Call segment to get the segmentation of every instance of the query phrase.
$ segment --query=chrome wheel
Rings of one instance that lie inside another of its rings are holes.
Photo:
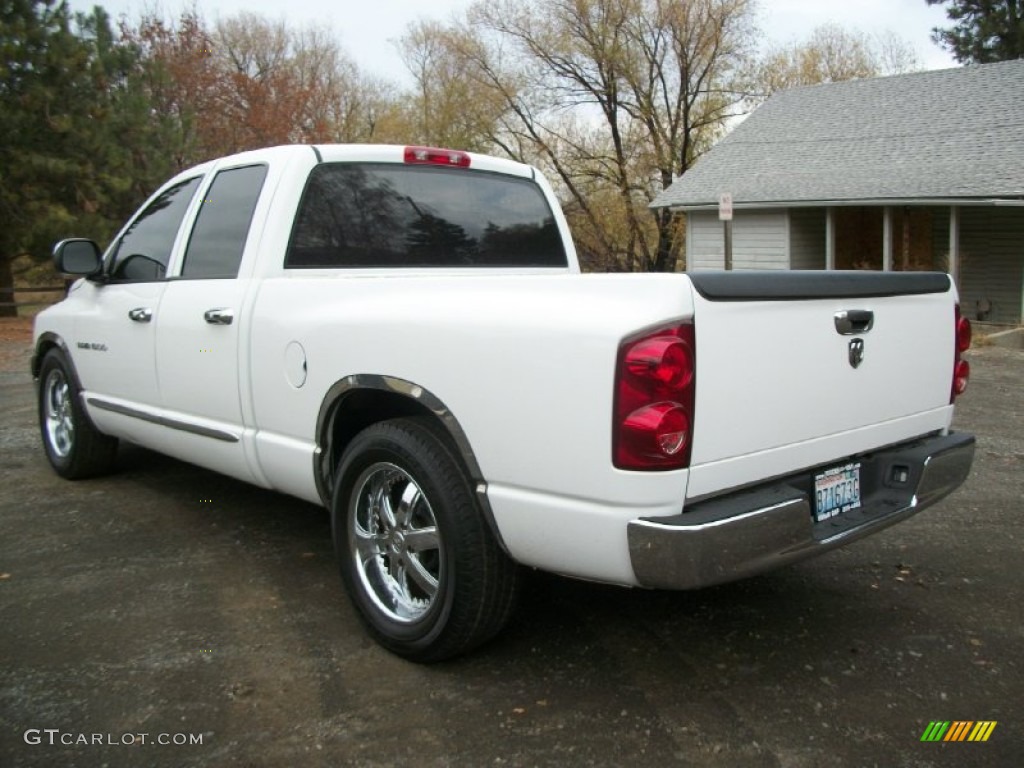
[[[70,386],[63,372],[58,369],[53,369],[45,380],[43,391],[44,409],[44,420],[47,438],[53,452],[60,458],[68,457],[74,446],[74,435],[75,431]]]
[[[427,663],[453,658],[489,640],[509,621],[519,590],[519,568],[501,549],[477,503],[473,483],[438,426],[424,416],[381,421],[365,428],[350,440],[338,464],[331,506],[332,532],[345,588],[370,634],[384,647],[406,659]]]
[[[61,350],[52,348],[44,353],[38,371],[37,410],[40,433],[47,459],[56,473],[67,479],[79,479],[103,474],[111,469],[115,461],[118,443],[117,439],[102,433],[93,426],[85,412],[71,364]]]
[[[414,622],[423,617],[435,602],[444,573],[442,545],[435,516],[428,499],[410,474],[395,464],[379,462],[366,468],[354,483],[348,511],[349,553],[362,586],[377,608],[393,621],[405,624]]]

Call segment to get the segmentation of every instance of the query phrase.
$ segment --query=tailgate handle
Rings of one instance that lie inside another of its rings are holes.
[[[867,310],[846,310],[835,313],[834,318],[835,326],[838,333],[842,335],[850,335],[866,333],[872,329],[874,321],[874,312]]]

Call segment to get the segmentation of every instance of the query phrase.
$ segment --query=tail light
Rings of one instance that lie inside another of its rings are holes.
[[[693,324],[687,324],[646,333],[640,337],[627,340],[620,346],[617,361],[613,432],[613,463],[617,468],[632,470],[669,470],[687,467],[690,461],[695,399],[695,337]]]
[[[962,354],[970,348],[972,333],[970,321],[961,315],[959,303],[955,309],[955,351],[950,401],[951,405],[957,396],[961,395],[966,391],[970,374],[970,366],[968,362],[962,359]]]
[[[409,164],[425,164],[461,168],[469,168],[471,163],[470,155],[463,151],[414,146],[407,146],[404,151],[404,163]]]

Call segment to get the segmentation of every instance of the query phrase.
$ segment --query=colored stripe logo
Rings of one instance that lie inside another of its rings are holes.
[[[920,738],[922,742],[936,742],[940,741],[953,742],[961,742],[966,741],[979,742],[988,741],[998,721],[931,721]]]

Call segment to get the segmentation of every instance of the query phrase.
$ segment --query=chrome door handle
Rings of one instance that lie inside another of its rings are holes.
[[[842,335],[850,335],[866,333],[872,329],[874,321],[874,312],[867,310],[847,310],[835,313],[834,318],[835,327],[837,332]]]
[[[232,324],[234,316],[232,310],[227,308],[208,309],[204,314],[204,318],[207,323],[213,324],[228,325]]]
[[[128,314],[129,318],[133,321],[147,323],[151,321],[152,317],[152,310],[149,308],[136,308],[129,311]]]

